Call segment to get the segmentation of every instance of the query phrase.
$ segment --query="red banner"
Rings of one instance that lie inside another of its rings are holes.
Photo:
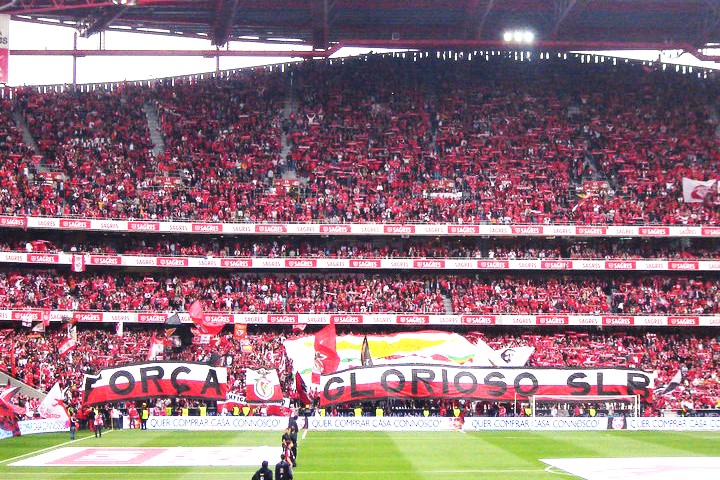
[[[654,375],[643,371],[618,369],[553,369],[531,368],[492,368],[445,365],[398,364],[350,369],[322,376],[320,394],[321,404],[326,405],[392,397],[415,398],[458,398],[493,401],[504,400],[524,400],[533,395],[572,395],[576,397],[606,395],[639,395],[643,401],[651,402]]]
[[[102,370],[98,375],[85,375],[83,401],[85,405],[95,405],[112,402],[145,399],[151,397],[172,397],[195,398],[209,400],[225,400],[227,391],[227,370],[223,367],[213,367],[206,364],[166,362],[150,362]]]

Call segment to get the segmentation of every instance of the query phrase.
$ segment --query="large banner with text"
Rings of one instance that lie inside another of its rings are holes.
[[[533,395],[572,395],[577,397],[603,395],[639,395],[642,400],[648,402],[652,401],[653,374],[637,370],[611,369],[494,368],[446,365],[416,364],[393,364],[368,367],[353,368],[321,376],[320,400],[322,405],[395,397],[412,398],[436,398],[484,400],[523,400]]]
[[[84,405],[94,405],[119,401],[146,399],[152,397],[178,397],[211,400],[225,400],[227,392],[227,369],[223,367],[214,367],[201,363],[152,362],[124,366],[102,370],[96,375],[84,375]]]

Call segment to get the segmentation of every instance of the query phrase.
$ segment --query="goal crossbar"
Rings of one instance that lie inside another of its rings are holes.
[[[640,412],[640,395],[586,395],[582,396],[566,395],[534,395],[529,397],[532,418],[537,416],[537,406],[538,402],[565,404],[607,403],[609,402],[626,403],[631,405],[632,416],[638,417]]]

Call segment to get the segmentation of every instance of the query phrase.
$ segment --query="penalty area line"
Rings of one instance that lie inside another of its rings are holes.
[[[544,469],[545,472],[556,475],[568,476],[572,477],[577,478],[577,476],[560,469],[555,469],[557,468],[551,465]]]
[[[30,452],[7,459],[0,461],[0,465],[4,465],[19,459],[30,456],[35,455],[58,448],[73,444],[90,438],[97,438],[93,435],[89,435],[84,437],[71,440],[55,445],[38,450]],[[115,430],[109,430],[104,433],[106,435],[114,431]]]

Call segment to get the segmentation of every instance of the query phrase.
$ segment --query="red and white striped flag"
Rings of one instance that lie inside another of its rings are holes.
[[[75,349],[77,345],[76,337],[72,336],[69,338],[59,346],[58,351],[59,355],[63,356]]]
[[[85,261],[85,254],[72,254],[72,272],[84,272],[86,268]]]

